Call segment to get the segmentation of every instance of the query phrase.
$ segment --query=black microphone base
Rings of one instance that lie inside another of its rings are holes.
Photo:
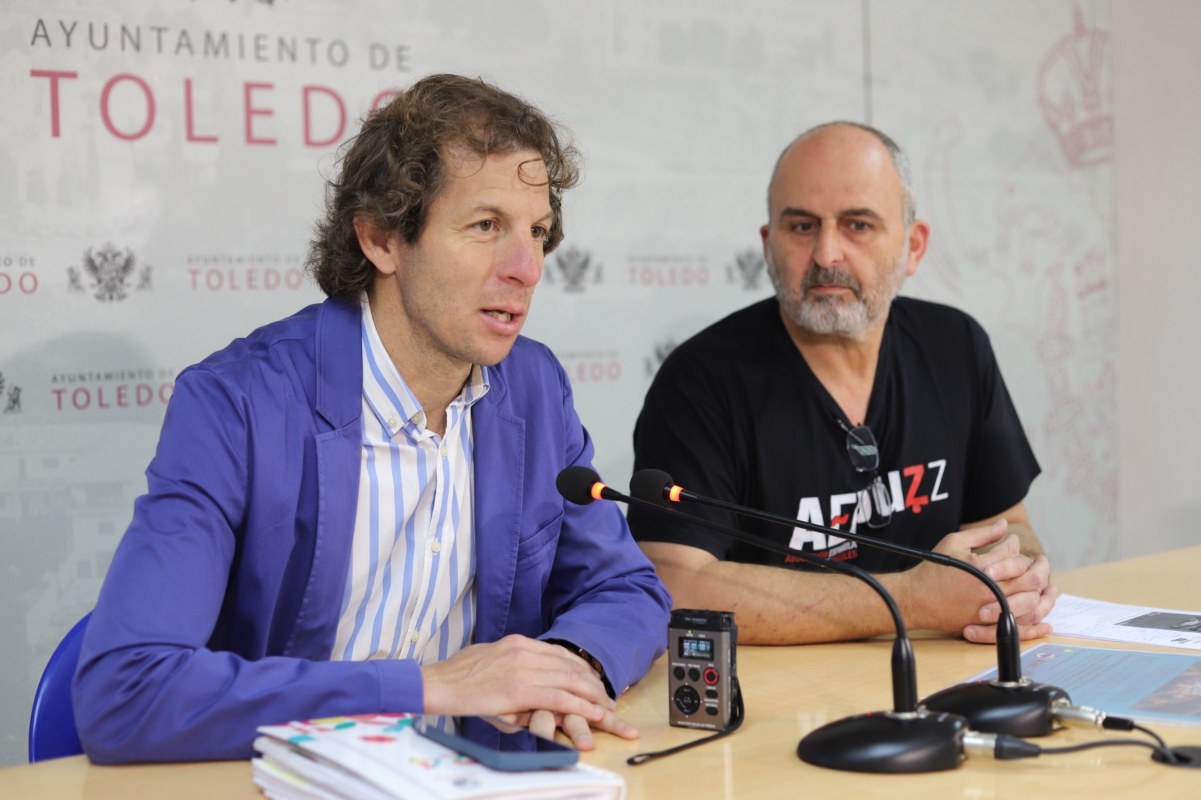
[[[928,710],[956,714],[966,718],[971,729],[978,732],[1006,734],[1022,737],[1036,737],[1049,735],[1056,727],[1051,705],[1057,700],[1070,701],[1068,693],[1060,688],[1022,679],[1013,683],[982,681],[957,685],[931,695],[920,704]]]
[[[920,712],[909,713],[881,712],[858,715],[824,725],[803,737],[797,747],[798,758],[808,763],[828,768],[858,772],[889,773],[910,773],[948,770],[958,767],[962,759],[962,740],[968,726],[965,719],[955,714]]]
[[[1171,762],[1166,758],[1166,754],[1161,751],[1157,751],[1152,756],[1152,760],[1173,766],[1190,767],[1194,768],[1201,767],[1201,747],[1195,746],[1176,746],[1167,748],[1172,757]]]

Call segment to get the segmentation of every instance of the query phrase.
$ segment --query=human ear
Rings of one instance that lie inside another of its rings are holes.
[[[356,215],[354,219],[354,227],[360,248],[366,258],[383,274],[393,274],[397,269],[400,246],[399,235],[381,229],[362,215]]]

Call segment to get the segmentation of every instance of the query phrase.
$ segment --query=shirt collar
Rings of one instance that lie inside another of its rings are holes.
[[[366,292],[361,295],[362,320],[363,396],[382,426],[394,436],[403,429],[415,434],[425,429],[425,414],[420,404],[389,357],[375,326]],[[470,408],[488,392],[490,387],[490,372],[487,366],[473,365],[463,388],[450,405],[463,409]]]

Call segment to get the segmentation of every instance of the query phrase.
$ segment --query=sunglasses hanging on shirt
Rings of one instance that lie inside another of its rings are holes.
[[[890,524],[892,512],[892,498],[879,473],[880,458],[878,445],[870,428],[866,424],[850,427],[836,416],[835,421],[846,434],[845,446],[853,469],[859,473],[870,475],[869,483],[857,492],[859,500],[854,517],[866,521],[870,528],[882,528]]]

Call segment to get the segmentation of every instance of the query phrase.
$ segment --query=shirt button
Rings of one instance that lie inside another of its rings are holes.
[[[392,432],[395,432],[400,426],[399,422],[395,416],[391,416],[386,420],[386,424]]]
[[[440,448],[439,452],[443,458],[447,457],[448,453],[448,448],[444,443]]]
[[[433,553],[439,553],[441,549],[440,541],[435,539],[431,542],[430,548]]]
[[[415,631],[410,636],[411,642],[415,644],[419,641],[420,637],[419,632]]]

